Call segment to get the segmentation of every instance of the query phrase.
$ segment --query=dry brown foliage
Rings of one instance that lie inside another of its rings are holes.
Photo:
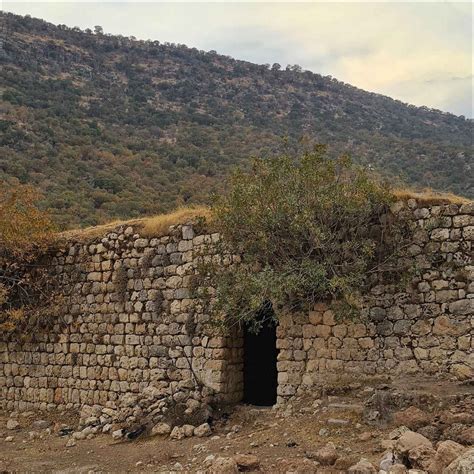
[[[2,182],[0,190],[0,331],[6,333],[20,332],[33,325],[36,329],[40,323],[38,308],[49,304],[53,296],[50,290],[52,283],[52,279],[49,274],[48,267],[42,264],[41,257],[54,239],[54,226],[47,213],[39,209],[37,205],[40,196],[31,186],[17,185],[8,185]]]

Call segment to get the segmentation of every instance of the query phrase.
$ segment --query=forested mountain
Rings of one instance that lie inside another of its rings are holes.
[[[2,116],[1,121],[0,179],[34,184],[44,192],[45,202],[62,226],[76,226],[164,211],[181,204],[206,201],[211,190],[218,190],[228,169],[254,155],[266,155],[280,151],[284,147],[295,147],[301,138],[330,144],[331,153],[348,152],[361,163],[417,187],[425,186],[474,197],[474,167],[472,151],[473,122],[444,112],[411,106],[378,94],[369,93],[333,79],[292,67],[258,65],[179,45],[106,35],[97,27],[95,32],[53,25],[41,20],[4,13],[2,17],[4,45],[1,55]]]

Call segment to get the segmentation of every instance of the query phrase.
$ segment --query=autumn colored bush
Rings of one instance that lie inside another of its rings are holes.
[[[36,206],[40,196],[31,186],[19,185],[9,185],[1,182],[0,195],[0,331],[9,333],[27,331],[42,324],[39,309],[49,304],[52,297],[50,290],[53,281],[49,273],[48,265],[41,258],[53,241],[54,233],[54,226],[47,213]]]

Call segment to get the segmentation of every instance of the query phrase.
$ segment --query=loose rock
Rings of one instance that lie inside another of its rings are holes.
[[[328,443],[327,445],[317,450],[314,454],[313,459],[314,459],[324,466],[328,466],[334,464],[338,457],[335,447],[333,443]]]
[[[238,467],[236,461],[232,458],[219,457],[214,460],[213,461],[209,471],[213,474],[231,474],[239,472]]]
[[[401,464],[393,464],[388,471],[389,474],[405,474],[409,471],[408,470],[405,465]]]
[[[430,416],[420,409],[414,406],[410,406],[410,407],[404,410],[395,413],[393,417],[393,421],[398,425],[403,425],[411,429],[411,430],[415,430],[430,423]]]
[[[198,437],[203,437],[210,436],[212,432],[212,431],[208,423],[204,423],[194,429],[194,435]]]
[[[373,465],[366,459],[365,458],[361,458],[359,462],[348,469],[348,472],[354,472],[358,474],[374,473],[378,472],[377,471]]]
[[[443,474],[466,474],[474,472],[474,448],[470,448],[465,452],[453,461],[448,466],[444,471]]]
[[[167,435],[171,433],[172,429],[170,425],[166,423],[157,423],[152,429],[151,434],[154,435]]]
[[[9,419],[7,422],[6,426],[8,430],[15,430],[19,429],[20,425],[19,422],[13,419]]]
[[[122,429],[121,429],[114,431],[112,434],[113,439],[121,439],[123,437],[123,433],[124,434]]]
[[[412,466],[413,467],[425,470],[428,468],[432,460],[436,454],[435,450],[431,447],[425,444],[421,444],[409,450],[408,454],[408,458]]]
[[[32,423],[32,428],[39,430],[47,429],[47,428],[51,426],[51,424],[49,421],[43,420],[37,420]]]
[[[257,456],[249,454],[248,455],[240,454],[233,457],[240,471],[253,471],[259,468],[260,462]]]
[[[76,444],[76,441],[72,438],[68,440],[66,444],[66,448],[68,448],[76,446],[77,442]]]
[[[185,438],[186,436],[183,427],[181,427],[175,426],[171,432],[170,437],[172,439],[177,440],[181,440]]]
[[[440,473],[452,462],[462,454],[466,450],[463,446],[451,440],[439,442],[437,449],[436,454],[434,458],[428,467],[428,471],[435,474]]]
[[[412,431],[408,431],[400,436],[395,445],[395,450],[400,454],[408,454],[409,451],[419,446],[423,445],[432,448],[432,444],[430,440],[418,433]]]

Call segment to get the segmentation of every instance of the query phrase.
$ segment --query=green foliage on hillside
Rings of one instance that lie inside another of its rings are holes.
[[[208,276],[208,285],[214,289],[208,302],[218,322],[221,314],[227,315],[227,324],[242,321],[252,322],[263,304],[271,305],[277,316],[283,313],[309,310],[319,301],[336,301],[342,314],[354,314],[361,305],[361,295],[368,284],[375,282],[382,270],[394,273],[397,251],[403,244],[404,227],[389,222],[387,212],[393,197],[386,183],[380,183],[361,168],[353,165],[346,155],[336,159],[328,159],[325,146],[317,146],[314,150],[296,158],[287,155],[256,161],[249,172],[236,172],[229,181],[228,192],[218,199],[213,209],[213,225],[223,238],[221,252],[242,256],[242,262],[225,267],[219,264],[210,263],[203,267],[203,274]],[[399,238],[386,240],[395,233]]]
[[[51,208],[55,219],[63,226],[93,225],[111,219],[121,219],[166,211],[179,205],[207,202],[210,192],[217,191],[230,167],[247,162],[249,156],[271,156],[281,152],[283,146],[295,150],[302,139],[329,144],[332,157],[346,152],[358,157],[360,163],[386,175],[399,176],[410,185],[425,186],[473,197],[472,122],[443,112],[410,106],[295,67],[283,69],[253,64],[179,45],[133,39],[54,25],[35,19],[3,13],[4,37],[0,74],[3,93],[0,148],[0,179],[36,185],[45,195],[43,205]]]

